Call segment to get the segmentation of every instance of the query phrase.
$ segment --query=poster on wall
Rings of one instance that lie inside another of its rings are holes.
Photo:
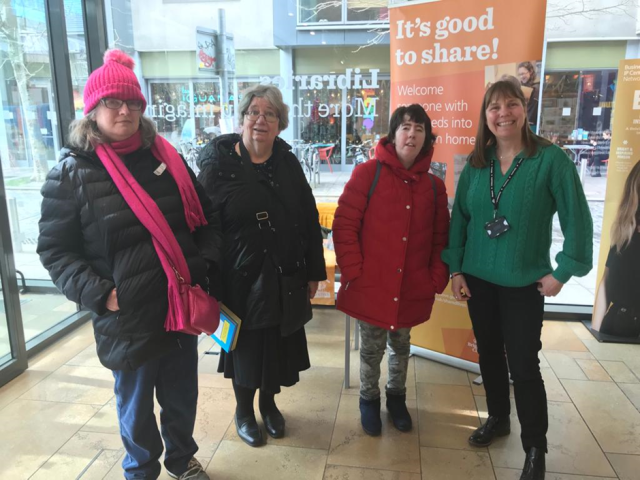
[[[390,8],[391,111],[399,106],[420,103],[431,118],[434,132],[437,137],[431,171],[445,181],[449,197],[449,207],[452,207],[459,176],[474,145],[482,100],[485,90],[495,81],[505,79],[518,82],[518,68],[524,61],[536,66],[542,62],[546,9],[546,0],[534,0],[527,2],[514,2],[510,0],[432,0],[398,5]],[[455,365],[477,371],[477,349],[466,305],[455,300],[449,288],[437,297],[430,320],[412,330],[412,344],[414,353],[435,352],[446,357]],[[532,92],[526,86],[522,89],[525,95]]]
[[[598,285],[591,326],[591,331],[598,340],[607,342],[640,343],[640,298],[638,294],[638,283],[640,279],[640,233],[631,231],[633,217],[638,222],[638,190],[640,186],[640,85],[640,58],[620,61],[616,90],[609,156],[607,163],[607,182],[598,267]],[[612,238],[612,226],[619,216],[620,234]],[[627,191],[627,181],[632,188]],[[618,251],[617,244],[624,247]]]

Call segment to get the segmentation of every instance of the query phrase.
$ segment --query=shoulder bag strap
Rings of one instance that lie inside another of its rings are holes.
[[[371,185],[368,194],[367,203],[367,207],[371,198],[378,182],[382,167],[382,163],[378,160],[376,160],[377,164],[376,167],[376,171]]]

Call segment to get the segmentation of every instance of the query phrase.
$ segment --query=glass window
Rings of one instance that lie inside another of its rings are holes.
[[[387,0],[346,0],[346,6],[343,0],[334,1],[318,0],[299,0],[299,24],[324,23],[346,23],[353,22],[357,23],[368,22],[383,22],[388,21],[388,9]]]
[[[329,158],[332,164],[354,165],[370,158],[372,149],[380,138],[387,134],[389,121],[390,79],[379,80],[368,75],[362,76],[360,88],[336,89],[336,79],[339,75],[333,72],[319,89],[303,89],[299,84],[296,88],[296,100],[291,112],[296,121],[297,137],[300,142],[316,145],[320,148],[334,147]],[[344,163],[342,161],[342,141],[344,137],[345,142]],[[347,95],[343,111],[343,95]],[[346,121],[346,127],[343,132],[342,121]],[[329,168],[324,164],[323,170]]]
[[[340,89],[322,89],[318,90],[297,90],[298,102],[293,108],[293,117],[298,119],[299,131],[299,137],[302,141],[310,143],[335,143],[339,141],[341,133],[340,126],[340,121],[342,113],[342,94]]]
[[[580,103],[578,109],[577,128],[586,131],[590,135],[601,135],[603,131],[610,129],[614,94],[617,77],[617,70],[602,70],[600,71],[582,71]]]
[[[76,119],[82,118],[84,105],[83,98],[84,87],[88,77],[88,68],[84,27],[81,0],[65,0],[64,5],[67,36],[73,91],[73,96],[75,115]]]
[[[66,300],[53,286],[35,251],[37,241],[41,199],[40,188],[48,171],[56,162],[59,149],[55,106],[53,100],[51,69],[44,5],[44,0],[12,1],[10,7],[5,7],[7,28],[0,30],[0,55],[2,62],[0,69],[0,99],[4,120],[0,125],[0,154],[7,199],[15,263],[20,283],[24,282],[28,286],[35,283],[50,289],[50,294],[31,293],[27,287],[20,299],[25,337],[27,341],[44,332],[76,311],[76,305]],[[84,35],[80,30],[76,30],[75,37]],[[70,5],[72,18],[75,6]],[[79,49],[72,56],[82,55]],[[78,85],[84,81],[77,76]]]
[[[207,82],[195,82],[193,99],[194,105],[195,131],[195,139],[198,146],[206,143],[209,139],[221,134],[221,128],[220,124],[222,109],[222,104],[225,103],[221,97],[221,81],[209,81]],[[229,103],[227,98],[226,103]]]
[[[189,141],[195,138],[195,112],[191,113],[193,91],[189,82],[150,82],[150,102],[145,113],[155,121],[159,134],[176,146],[183,141]]]
[[[371,22],[388,21],[388,11],[387,0],[347,0],[347,22]]]
[[[309,23],[342,22],[342,1],[310,0],[299,0],[299,23],[304,24]]]
[[[579,71],[571,72],[556,72],[545,75],[543,90],[540,134],[555,143],[562,146],[568,142],[571,135],[576,128],[576,120],[579,89]]]
[[[554,72],[546,75],[542,102],[540,134],[563,148],[576,165],[588,202],[594,225],[594,265],[598,265],[598,260],[606,183],[607,163],[593,156],[593,147],[603,140],[604,132],[610,129],[615,83],[617,79],[617,70],[598,70],[596,71],[580,71]],[[553,303],[577,305],[592,305],[595,297],[597,267],[584,278],[572,278]],[[563,238],[558,218],[554,219],[551,259],[562,249]]]
[[[374,89],[371,77],[366,78],[371,88],[352,89],[349,93],[348,100],[351,104],[354,114],[350,117],[352,121],[347,121],[347,145],[361,145],[367,147],[361,151],[365,154],[365,160],[371,158],[373,154],[372,150],[380,138],[387,135],[390,117],[390,80],[376,80]],[[353,163],[352,158],[347,158],[347,164]]]

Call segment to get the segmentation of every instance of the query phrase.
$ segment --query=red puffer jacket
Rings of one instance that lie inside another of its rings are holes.
[[[448,268],[439,257],[447,243],[449,223],[446,188],[443,182],[435,176],[437,203],[433,189],[433,184],[428,174],[433,149],[426,155],[417,159],[411,169],[405,169],[396,156],[395,147],[384,137],[376,147],[376,159],[382,163],[379,180],[367,206],[368,194],[375,175],[377,164],[375,160],[369,161],[355,169],[339,200],[332,229],[337,260],[342,276],[337,302],[338,309],[356,318],[386,329],[413,327],[429,319],[436,293],[442,293],[448,282]]]

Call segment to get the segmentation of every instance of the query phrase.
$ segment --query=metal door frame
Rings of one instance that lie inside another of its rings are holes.
[[[0,279],[5,306],[11,358],[8,362],[0,365],[0,385],[5,384],[23,372],[27,369],[27,354],[21,312],[17,278],[16,274],[7,205],[7,201],[1,163],[0,166]]]

